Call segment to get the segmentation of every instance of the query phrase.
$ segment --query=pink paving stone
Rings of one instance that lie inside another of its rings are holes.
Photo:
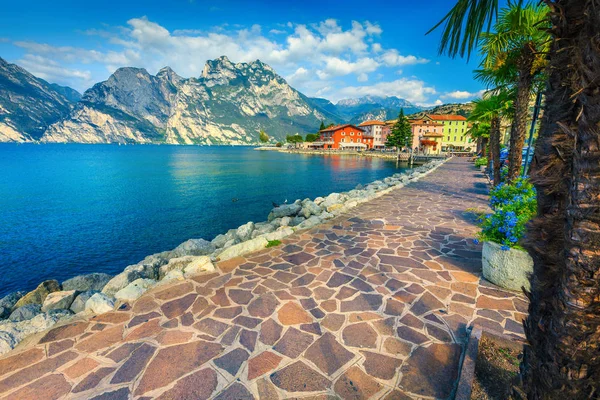
[[[123,325],[118,325],[113,327],[107,328],[86,338],[75,345],[75,349],[89,353],[108,347],[122,340],[124,327]]]
[[[312,362],[324,373],[330,376],[337,372],[340,368],[354,357],[353,353],[345,349],[336,339],[331,333],[327,332],[314,342],[306,351],[304,357]]]
[[[290,358],[297,358],[314,340],[312,335],[307,333],[302,332],[290,326],[283,336],[273,348],[276,351],[281,354],[285,355]]]
[[[218,396],[214,397],[214,400],[254,400],[254,396],[250,392],[245,386],[238,382],[234,382],[233,384],[223,390]]]
[[[189,294],[185,296],[165,303],[161,306],[161,310],[166,317],[170,319],[177,317],[181,315],[190,308],[198,296],[197,294]]]
[[[354,347],[365,348],[375,348],[378,336],[377,332],[367,323],[365,322],[349,325],[342,330],[342,337],[345,345]]]
[[[384,388],[379,382],[368,375],[359,368],[355,366],[353,366],[344,373],[336,382],[334,386],[334,389],[337,395],[344,399],[354,399],[358,400],[363,399],[367,399],[373,396]]]
[[[71,386],[61,374],[52,374],[44,377],[33,382],[29,385],[9,395],[8,398],[12,398],[22,400],[52,400],[60,398],[69,393]]]
[[[269,351],[265,351],[254,357],[248,360],[248,380],[252,380],[273,370],[278,366],[282,358],[278,355]]]
[[[41,348],[33,348],[22,352],[12,355],[0,360],[0,377],[5,374],[9,372],[14,372],[21,368],[28,366],[40,360],[45,356],[45,351]]]
[[[278,312],[278,316],[279,322],[285,325],[294,325],[298,324],[309,323],[313,321],[313,318],[298,304],[294,302],[287,302],[280,308]]]
[[[368,351],[361,351],[365,358],[362,364],[367,374],[379,379],[390,380],[396,375],[396,371],[400,366],[402,362],[398,359],[381,354]]]
[[[283,390],[290,392],[308,392],[321,391],[327,389],[331,384],[330,380],[311,368],[301,361],[297,361],[277,371],[270,375],[270,379],[273,384]]]
[[[162,327],[160,326],[160,322],[157,318],[149,321],[138,326],[132,330],[126,335],[125,340],[130,341],[134,341],[143,338],[156,336],[160,332],[162,331]]]
[[[189,282],[186,282],[174,285],[173,285],[166,289],[159,292],[154,295],[157,299],[165,301],[180,297],[191,292],[194,288],[193,284]],[[139,299],[134,306],[134,310],[137,305],[137,303],[141,301]],[[146,302],[149,300],[145,300]]]
[[[266,318],[272,315],[275,311],[279,304],[278,300],[274,294],[269,292],[264,294],[260,296],[254,300],[247,306],[248,312],[251,316],[255,317]]]
[[[194,342],[172,346],[159,350],[146,369],[143,374],[139,384],[135,390],[135,395],[139,396],[150,391],[164,386],[172,382],[182,376],[194,370],[221,353],[222,348],[219,344],[202,341]]]
[[[218,358],[213,361],[216,366],[226,371],[234,377],[238,372],[243,363],[249,358],[249,353],[245,350],[241,348],[237,348],[229,352]]]
[[[134,380],[146,366],[152,356],[154,355],[156,348],[150,344],[144,343],[133,352],[127,360],[116,372],[111,380],[111,384],[130,382]]]
[[[41,338],[39,342],[40,344],[55,341],[74,337],[79,335],[84,332],[89,325],[89,322],[78,322],[65,325],[52,329]]]
[[[239,342],[242,345],[251,352],[253,352],[256,345],[256,341],[259,333],[245,329],[243,329],[240,334]]]
[[[75,343],[76,342],[72,339],[68,339],[56,342],[52,342],[48,344],[48,355],[49,357],[57,354],[70,348],[72,348]]]
[[[280,325],[272,319],[269,319],[262,324],[261,327],[259,339],[261,342],[267,345],[273,345],[280,337],[283,329],[281,325]]]
[[[191,374],[177,381],[173,388],[165,392],[157,398],[160,400],[169,400],[192,399],[202,400],[210,398],[217,387],[218,381],[217,375],[215,371],[209,368],[206,368]]]
[[[73,388],[72,392],[74,393],[83,392],[94,388],[107,376],[115,370],[115,368],[108,367],[104,367],[96,370],[88,375],[84,378]]]

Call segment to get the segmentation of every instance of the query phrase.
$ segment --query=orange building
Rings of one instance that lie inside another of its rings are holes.
[[[340,149],[363,150],[373,147],[373,136],[366,134],[364,130],[352,124],[345,124],[330,127],[319,131],[320,135],[320,140],[312,143],[311,147],[315,148],[330,149]]]

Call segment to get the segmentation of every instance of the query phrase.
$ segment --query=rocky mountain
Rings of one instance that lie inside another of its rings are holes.
[[[260,129],[279,141],[289,134],[316,132],[322,120],[337,118],[293,88],[270,67],[258,60],[250,63],[233,63],[225,56],[207,62],[201,76],[197,78],[184,79],[167,67],[162,69],[154,76],[139,68],[120,68],[106,81],[97,84],[85,92],[80,101],[68,117],[50,126],[42,138],[43,142],[125,143],[130,142],[145,143],[198,144],[246,144],[257,143]]]
[[[364,121],[373,119],[384,120],[396,118],[401,108],[404,109],[405,115],[423,110],[422,108],[414,105],[408,101],[394,96],[385,97],[368,95],[360,98],[352,99],[345,99],[341,100],[335,105],[337,110],[338,114],[344,116],[350,123],[360,123]]]
[[[410,117],[415,119],[422,118],[426,114],[436,114],[447,115],[451,114],[460,115],[467,117],[470,115],[474,108],[474,103],[470,102],[466,103],[450,103],[437,106],[410,115]]]
[[[22,142],[40,139],[48,127],[52,124],[67,116],[72,108],[72,99],[75,95],[73,89],[50,84],[42,79],[37,78],[19,66],[11,64],[0,58],[0,142]]]

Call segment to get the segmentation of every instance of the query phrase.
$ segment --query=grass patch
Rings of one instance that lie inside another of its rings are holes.
[[[274,247],[277,246],[281,244],[281,241],[279,240],[271,240],[267,242],[266,248]]]

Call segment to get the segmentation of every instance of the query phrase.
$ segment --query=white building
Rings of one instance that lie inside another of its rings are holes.
[[[363,121],[359,126],[361,128],[365,131],[367,135],[373,137],[373,148],[377,149],[381,149],[385,148],[385,144],[387,137],[383,133],[383,129],[386,124],[382,121],[375,120]]]

